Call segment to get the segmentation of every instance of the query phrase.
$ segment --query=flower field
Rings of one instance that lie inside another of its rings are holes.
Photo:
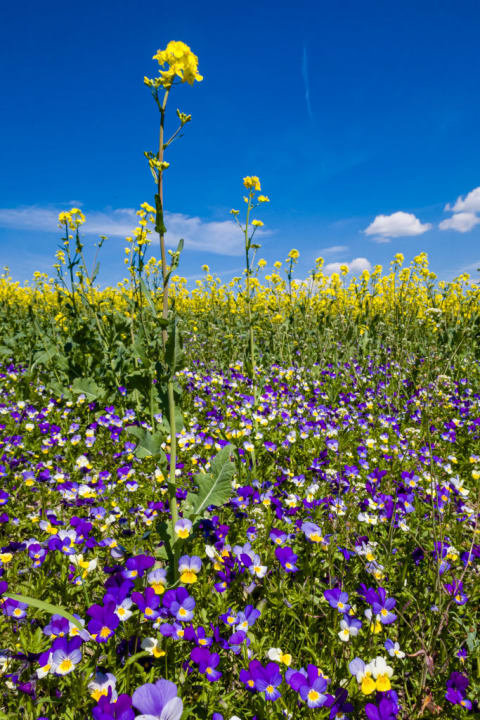
[[[479,565],[480,393],[480,287],[465,274],[448,284],[436,279],[423,252],[407,266],[399,253],[386,274],[380,266],[355,278],[343,267],[339,274],[324,275],[320,257],[308,278],[295,281],[296,249],[270,270],[258,255],[261,220],[253,219],[255,210],[269,201],[257,176],[244,177],[245,223],[231,210],[245,241],[245,272],[224,285],[204,266],[205,278],[192,287],[178,274],[182,247],[166,252],[162,186],[167,142],[164,138],[165,103],[174,84],[201,82],[196,57],[184,43],[174,42],[154,56],[162,69],[157,79],[145,78],[160,112],[160,151],[145,154],[155,182],[155,206],[143,202],[124,254],[128,277],[114,288],[97,286],[98,265],[88,269],[81,230],[85,217],[76,207],[59,215],[63,236],[53,278],[36,272],[33,284],[21,285],[4,272],[0,284],[0,428],[0,717],[33,720],[253,720],[310,718],[387,720],[437,717],[455,719],[480,713]],[[157,232],[161,259],[145,257]],[[192,118],[176,111],[182,129]]]

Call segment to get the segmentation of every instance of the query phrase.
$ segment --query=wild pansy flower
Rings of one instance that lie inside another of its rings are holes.
[[[52,645],[51,650],[51,671],[59,675],[64,675],[69,674],[82,659],[82,653],[81,649],[82,642],[81,638],[77,637],[68,641],[64,638],[57,638]]]
[[[382,624],[391,624],[398,618],[392,611],[396,604],[396,600],[392,597],[387,598],[385,588],[379,588],[377,592],[369,593],[367,600],[372,606],[372,611],[378,618]]]
[[[350,604],[348,604],[348,595],[346,592],[342,592],[339,588],[335,588],[324,591],[324,596],[327,601],[332,608],[337,609],[341,613],[347,613],[350,609]]]
[[[288,573],[292,573],[298,571],[298,568],[296,564],[298,557],[293,551],[290,547],[275,547],[275,555],[284,570]]]
[[[276,662],[285,664],[287,667],[291,665],[292,659],[291,654],[287,653],[283,653],[280,648],[270,648],[267,653],[267,657],[271,660]]]
[[[346,713],[352,713],[355,707],[348,701],[348,691],[343,688],[338,688],[334,696],[330,695],[327,695],[327,701],[325,702],[325,706],[330,708],[330,714],[329,716],[330,720],[347,720],[347,716]]]
[[[1,606],[3,611],[6,616],[15,618],[16,619],[21,619],[25,617],[27,613],[28,605],[24,603],[17,601],[7,597],[3,602]]]
[[[197,556],[192,556],[184,555],[179,560],[179,564],[178,568],[180,573],[180,582],[187,584],[193,584],[198,580],[197,576],[202,567],[202,560]]]
[[[285,532],[275,528],[272,528],[269,535],[270,540],[276,545],[281,545],[286,542],[288,537]]]
[[[277,688],[282,682],[282,677],[278,666],[275,662],[270,662],[264,667],[259,663],[253,667],[249,666],[249,667],[254,683],[255,690],[264,694],[264,698],[269,701],[273,701],[280,697],[281,695]]]
[[[223,673],[215,669],[218,665],[220,661],[220,656],[216,653],[212,653],[205,647],[196,647],[191,651],[190,656],[193,662],[198,665],[198,669],[201,674],[205,674],[206,678],[211,682],[219,680]]]
[[[448,583],[444,585],[446,591],[449,595],[453,596],[454,602],[458,605],[464,605],[468,601],[468,597],[465,593],[463,589],[463,583],[460,581],[454,580],[453,583]]]
[[[305,535],[308,540],[313,543],[318,543],[324,540],[320,527],[314,523],[309,521],[304,521],[301,526],[301,530]]]
[[[166,573],[166,569],[162,568],[156,568],[148,573],[147,578],[148,583],[154,590],[156,594],[160,595],[165,592],[165,586],[167,583]]]
[[[111,702],[110,697],[101,696],[98,703],[92,710],[92,715],[95,720],[135,720],[135,714],[132,708],[132,700],[128,694],[123,694],[118,696],[115,702]]]
[[[378,706],[368,702],[365,707],[365,712],[367,716],[368,720],[395,720],[397,716],[397,706],[392,700],[386,697],[380,699]]]
[[[43,633],[52,639],[59,637],[63,637],[68,635],[69,629],[69,621],[62,616],[56,614],[51,616],[50,622],[43,628]]]
[[[219,617],[224,623],[228,625],[233,626],[236,624],[237,620],[237,613],[230,609],[225,613],[221,614]]]
[[[194,643],[199,646],[206,647],[210,647],[213,642],[213,637],[207,636],[204,627],[200,626],[197,629],[190,625],[190,626],[185,627],[184,634],[185,639]]]
[[[91,696],[97,703],[102,696],[109,698],[111,702],[116,702],[118,696],[116,692],[116,677],[111,673],[96,672],[93,680],[90,681],[87,686]]]
[[[293,673],[289,673],[289,677],[288,682],[292,688],[297,692],[310,708],[316,708],[321,707],[326,703],[327,697],[324,691],[327,689],[327,681],[316,665],[308,664],[306,670],[302,669]]]
[[[235,654],[239,654],[241,650],[243,644],[245,643],[246,647],[248,648],[251,642],[247,635],[245,631],[241,630],[239,631],[235,631],[230,637],[227,642],[227,647]],[[250,656],[250,652],[249,654],[247,650],[248,656]]]
[[[371,608],[367,608],[364,612],[365,616],[369,622],[369,626],[371,634],[379,634],[382,630],[382,624],[380,621],[380,615],[373,615]]]
[[[33,567],[37,568],[41,566],[45,560],[48,551],[41,544],[34,542],[28,546],[28,553],[33,562]]]
[[[469,679],[461,673],[455,671],[450,674],[446,684],[447,690],[444,697],[452,704],[461,706],[468,710],[472,709],[472,702],[466,698],[465,695],[466,690],[469,684]]]
[[[340,626],[341,630],[338,634],[339,638],[344,642],[348,642],[351,636],[355,637],[358,633],[362,625],[361,621],[353,617],[350,617],[346,612],[340,622]]]
[[[132,601],[137,605],[141,612],[143,612],[145,618],[149,620],[155,620],[160,614],[157,609],[160,604],[160,598],[151,587],[147,587],[143,594],[139,592],[132,592],[131,597]]]
[[[349,672],[356,677],[356,679],[360,686],[361,692],[366,695],[373,693],[376,689],[376,683],[372,676],[373,675],[372,668],[365,664],[363,660],[357,657],[349,663]]]
[[[250,661],[248,669],[243,669],[240,671],[239,678],[240,680],[250,692],[256,692],[255,682],[259,669],[262,668],[261,663],[257,660]]]
[[[183,710],[183,705],[182,701],[177,694],[177,686],[172,682],[162,678],[154,684],[148,683],[135,690],[132,696],[132,705],[143,714],[136,716],[136,720],[180,720]]]
[[[241,561],[248,569],[251,575],[260,578],[260,579],[264,577],[268,570],[267,566],[263,566],[259,555],[253,552],[251,552],[248,554],[245,553],[240,556]]]
[[[169,613],[179,621],[186,622],[192,620],[196,603],[193,597],[189,595],[188,591],[182,587],[177,588],[179,589],[167,591],[162,597],[164,607],[168,609]]]
[[[104,607],[97,604],[92,605],[86,612],[92,618],[88,624],[88,630],[93,638],[98,642],[107,642],[109,638],[113,636],[116,629],[120,622],[119,618],[115,613],[115,604],[109,601]]]
[[[73,623],[74,622],[69,621],[69,637],[80,637],[84,642],[91,639],[90,633],[84,628],[85,624],[85,620],[81,618],[75,613],[73,615],[82,628],[79,628],[78,625]]]
[[[179,640],[184,638],[185,632],[184,627],[177,622],[171,623],[166,623],[160,624],[160,618],[154,623],[153,627],[158,629],[164,637],[170,637],[175,640]]]
[[[134,579],[138,577],[142,577],[147,569],[148,569],[154,565],[155,561],[153,557],[141,554],[143,555],[134,556],[126,560],[124,571],[123,569],[122,574],[123,578],[130,579]]]
[[[370,670],[376,681],[376,689],[381,692],[385,692],[391,689],[390,678],[393,673],[393,669],[388,665],[383,657],[378,656],[370,662],[366,669]]]
[[[166,654],[158,645],[158,638],[147,637],[142,640],[141,647],[143,649],[147,652],[153,657],[158,658],[165,656]]]
[[[384,644],[385,648],[391,657],[396,657],[402,659],[405,657],[405,653],[402,651],[400,649],[399,643],[391,640],[387,639]]]
[[[244,610],[239,612],[236,617],[235,626],[236,631],[243,631],[247,632],[249,627],[252,627],[260,616],[260,611],[252,605],[247,605]]]
[[[185,518],[181,518],[175,523],[174,530],[178,538],[184,539],[188,538],[192,530],[193,525],[190,520]]]
[[[36,671],[36,676],[40,679],[48,675],[52,668],[52,655],[51,648],[39,655],[38,660],[39,667]]]
[[[121,622],[127,621],[133,614],[130,608],[132,607],[133,602],[131,598],[125,598],[120,604],[116,605],[114,612],[117,615]]]

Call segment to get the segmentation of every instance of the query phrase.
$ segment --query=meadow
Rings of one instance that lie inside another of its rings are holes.
[[[480,713],[479,567],[480,391],[480,287],[466,273],[448,283],[435,277],[423,252],[406,264],[398,253],[386,271],[380,266],[355,278],[344,265],[337,274],[324,274],[320,257],[307,278],[295,279],[299,252],[294,249],[270,269],[260,257],[258,208],[269,202],[256,175],[242,178],[244,212],[231,210],[245,244],[245,272],[225,284],[204,265],[204,278],[192,286],[180,275],[182,248],[166,250],[163,198],[165,152],[192,118],[177,110],[179,127],[168,139],[164,128],[166,103],[173,86],[201,81],[197,58],[184,43],[173,42],[154,56],[162,69],[156,79],[145,78],[159,112],[159,151],[145,154],[155,185],[154,201],[143,203],[125,249],[126,279],[111,288],[98,285],[102,238],[92,267],[85,261],[84,213],[76,207],[59,214],[61,241],[52,276],[36,272],[32,283],[20,284],[5,272],[0,278],[0,536],[0,718],[127,720],[252,720],[312,718],[381,720],[466,717]]]

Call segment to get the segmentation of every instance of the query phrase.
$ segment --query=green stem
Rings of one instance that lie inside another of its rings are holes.
[[[173,378],[169,378],[167,386],[168,392],[169,418],[170,428],[170,469],[168,485],[168,490],[169,504],[171,516],[171,535],[172,539],[175,537],[174,528],[178,520],[178,509],[176,497],[176,433],[175,402],[174,395]],[[172,576],[173,582],[176,582],[178,573],[177,561],[178,557],[178,544],[176,543],[172,547],[174,559],[172,571]]]
[[[157,189],[162,217],[161,219],[162,229],[159,233],[162,268],[163,284],[163,302],[162,317],[166,320],[168,313],[168,285],[167,266],[165,246],[165,231],[163,225],[163,172],[160,165],[158,172],[158,187]],[[159,163],[163,162],[165,146],[164,143],[164,130],[165,110],[170,88],[166,88],[162,106],[159,105],[160,113],[159,149],[158,156]],[[166,329],[163,333],[164,346],[166,343]]]

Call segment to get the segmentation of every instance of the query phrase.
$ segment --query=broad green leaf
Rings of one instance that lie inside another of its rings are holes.
[[[205,474],[199,473],[195,478],[198,483],[199,488],[198,493],[187,493],[186,503],[192,507],[190,515],[197,516],[201,516],[210,505],[220,506],[227,502],[231,495],[232,491],[232,479],[235,471],[235,467],[230,458],[233,448],[231,445],[227,445],[216,455],[211,464],[211,469],[209,473]]]
[[[45,365],[57,355],[58,349],[52,346],[46,350],[39,351],[35,355],[35,359],[31,367],[32,372],[39,363]]]
[[[70,613],[59,606],[54,605],[48,602],[22,595],[7,592],[3,595],[14,600],[45,611],[51,615],[58,614],[70,621],[80,630],[84,629],[82,625],[77,618],[76,618]]]
[[[135,452],[136,457],[140,459],[147,457],[166,457],[161,447],[162,443],[165,438],[164,434],[158,432],[153,434],[142,428],[133,426],[126,428],[127,432],[133,435],[138,439],[138,443]]]
[[[178,329],[176,317],[174,315],[169,324],[168,335],[165,352],[165,361],[169,368],[171,377],[175,372],[184,366],[186,359],[186,355],[182,347],[180,333]]]
[[[89,402],[91,402],[96,399],[102,394],[102,390],[96,383],[92,378],[75,378],[72,384],[72,392],[79,394],[84,394]]]
[[[140,285],[142,293],[147,302],[148,305],[155,318],[157,314],[156,309],[151,296],[151,292],[142,278],[140,278]]]

